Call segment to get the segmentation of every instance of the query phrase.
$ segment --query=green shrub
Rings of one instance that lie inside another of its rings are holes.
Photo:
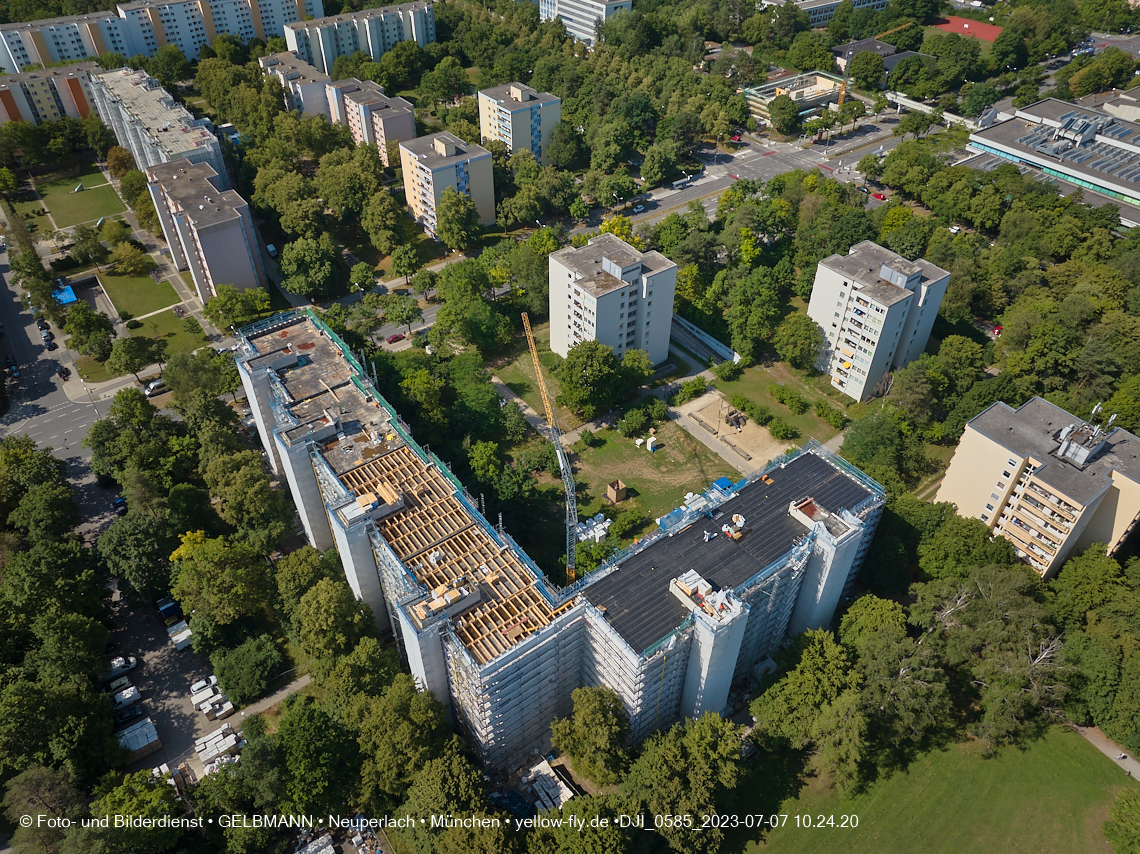
[[[183,327],[186,332],[195,335],[199,335],[203,334],[203,330],[197,318],[190,316],[184,320]]]
[[[635,511],[627,510],[619,514],[612,522],[608,531],[608,536],[618,539],[624,539],[635,530],[640,527],[644,520],[642,516]]]
[[[635,408],[627,411],[623,417],[618,423],[618,430],[622,436],[629,438],[641,433],[646,429],[649,420],[644,409],[639,408]]]
[[[791,390],[785,396],[785,404],[793,414],[802,414],[808,411],[810,405],[806,399],[801,395]]]
[[[247,641],[233,649],[215,651],[211,659],[221,689],[235,705],[247,705],[265,693],[274,674],[281,665],[282,658],[269,635],[265,634]]]
[[[738,379],[741,375],[744,369],[742,364],[728,360],[712,367],[712,371],[717,378],[723,381],[732,381]]]
[[[707,381],[702,377],[697,377],[682,384],[680,388],[672,399],[672,405],[678,406],[700,397],[707,392]]]
[[[662,421],[666,418],[668,410],[668,406],[664,400],[656,397],[651,397],[640,407],[645,411],[646,415],[650,422],[657,422]]]
[[[767,392],[776,402],[783,403],[787,389],[781,385],[773,383],[767,387]]]
[[[730,404],[735,408],[742,412],[757,424],[761,426],[766,426],[772,420],[772,416],[770,412],[767,408],[754,403],[742,394],[735,394],[730,397]]]
[[[595,448],[604,444],[604,439],[588,429],[583,429],[580,434],[580,438],[584,446],[588,448]]]
[[[848,421],[844,412],[822,400],[817,400],[814,405],[814,413],[835,429],[842,430]]]
[[[126,325],[127,329],[132,330],[142,328],[144,324],[142,321],[135,319],[131,319],[126,321]]]
[[[800,434],[796,428],[778,417],[772,417],[767,426],[769,431],[774,439],[778,441],[789,441],[798,438]]]

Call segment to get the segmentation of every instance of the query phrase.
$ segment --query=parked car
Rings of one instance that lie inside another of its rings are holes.
[[[121,495],[114,499],[112,506],[117,515],[122,516],[126,515],[128,508],[126,498]]]
[[[132,684],[130,678],[126,676],[120,676],[120,677],[112,681],[105,687],[105,693],[113,695],[129,688]]]
[[[735,134],[731,136],[731,141],[735,142],[739,142],[741,141],[741,137],[739,134]]]
[[[153,397],[164,393],[166,386],[164,379],[157,379],[148,383],[144,388],[144,392],[147,397]]]
[[[645,206],[640,204],[633,207],[633,214],[639,214],[645,212]]]
[[[995,326],[992,333],[995,338],[1000,337],[1003,327],[999,325]]]
[[[132,686],[114,695],[112,701],[114,710],[119,710],[124,709],[138,702],[141,698],[141,693],[137,687]]]
[[[20,378],[20,373],[17,367],[11,366],[9,369],[9,373],[10,377],[16,379]]]
[[[50,351],[54,351],[58,349],[58,344],[54,340],[46,339],[44,342],[46,350]]]
[[[883,201],[887,200],[887,198],[884,194],[877,192],[871,194],[873,198],[878,200]]]
[[[190,690],[192,695],[197,694],[209,688],[211,688],[217,685],[217,677],[212,675],[206,679],[199,680],[192,685]]]
[[[39,332],[41,339],[46,342],[49,341],[54,340],[54,334],[48,329],[40,329]]]
[[[50,327],[47,321],[42,318],[37,318],[36,323],[38,329],[43,330],[48,330]]]
[[[397,333],[386,337],[386,343],[391,344],[404,340],[406,336],[401,333]]]
[[[121,724],[143,715],[143,709],[139,706],[134,706],[120,711],[116,715],[116,722]]]
[[[860,186],[856,188],[860,192],[865,194],[869,194],[870,192],[868,188],[864,186]]]
[[[59,377],[66,380],[70,374],[70,370],[64,365],[61,363],[57,365],[56,373]]]
[[[16,361],[13,355],[10,353],[5,356],[5,362],[8,367],[12,367],[16,365]]]
[[[107,678],[113,679],[119,677],[128,672],[136,667],[138,662],[136,657],[132,656],[125,657],[119,656],[111,660],[109,674]]]

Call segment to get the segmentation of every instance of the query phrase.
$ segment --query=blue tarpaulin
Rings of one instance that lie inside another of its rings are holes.
[[[65,305],[76,302],[77,298],[71,286],[66,285],[53,291],[53,296],[60,305]]]

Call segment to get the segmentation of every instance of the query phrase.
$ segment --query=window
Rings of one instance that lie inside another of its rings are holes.
[[[982,514],[980,518],[982,522],[988,522],[990,517],[986,514]]]
[[[994,505],[992,504],[987,504],[986,506],[986,510],[991,511],[995,510],[994,509]]]
[[[1011,476],[1011,472],[1007,470],[1008,471],[1003,471],[1002,477],[1008,478]]]
[[[1015,467],[1017,466],[1017,462],[1013,459],[1009,459],[1006,464],[1010,466],[1011,467]]]
[[[990,495],[991,500],[995,501],[999,500],[1000,496],[996,493],[991,493],[991,497]]]

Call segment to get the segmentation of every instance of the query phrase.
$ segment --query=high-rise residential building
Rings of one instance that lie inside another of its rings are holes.
[[[93,59],[103,53],[116,52],[128,57],[140,54],[152,57],[165,44],[175,45],[191,60],[198,58],[202,45],[211,43],[217,34],[229,33],[245,41],[254,37],[264,40],[285,35],[285,25],[310,17],[322,17],[322,0],[140,0],[118,5],[117,12],[106,12],[0,25],[0,69],[14,74],[33,64],[46,68],[59,61]]]
[[[573,346],[585,340],[595,340],[612,348],[619,359],[631,349],[644,350],[654,365],[668,358],[677,265],[656,251],[640,252],[616,236],[606,233],[593,237],[585,247],[566,247],[549,255],[550,348],[564,358]]]
[[[0,124],[10,121],[26,121],[36,125],[66,117],[83,119],[95,109],[91,92],[91,75],[101,71],[94,61],[69,66],[16,74],[0,76]]]
[[[436,210],[443,193],[449,186],[472,199],[482,225],[492,225],[495,221],[494,184],[491,154],[480,146],[466,143],[449,131],[429,136],[400,142],[401,165],[406,199],[413,217],[431,234],[436,234],[437,225]]]
[[[841,0],[795,0],[795,5],[808,14],[810,27],[814,28],[823,27],[827,25],[840,5]],[[887,0],[853,0],[854,10],[862,10],[881,11],[887,7]],[[783,5],[782,0],[763,0],[763,6],[773,6]]]
[[[376,146],[385,165],[394,165],[389,163],[388,143],[414,139],[416,135],[414,109],[411,103],[397,96],[387,96],[379,85],[373,82],[351,79],[330,83],[326,88],[326,102],[332,122],[347,124],[355,144],[370,144]]]
[[[549,748],[549,723],[571,712],[574,688],[602,684],[617,692],[629,717],[635,742],[685,716],[726,712],[732,680],[746,678],[792,634],[828,624],[861,565],[885,503],[881,486],[814,441],[737,483],[721,478],[660,519],[657,527],[630,548],[565,590],[550,582],[504,528],[491,525],[445,463],[420,445],[346,345],[312,310],[274,316],[238,333],[237,364],[255,422],[274,469],[287,480],[309,542],[319,549],[336,548],[350,587],[371,608],[382,631],[390,632],[417,685],[447,705],[472,749],[488,769],[508,770]]]
[[[311,115],[329,115],[326,85],[331,82],[329,76],[319,71],[291,52],[284,52],[259,58],[258,62],[265,74],[276,78],[282,85],[286,109]]]
[[[554,128],[561,119],[561,100],[550,93],[541,93],[521,83],[511,83],[482,90],[478,93],[480,132],[484,140],[498,140],[504,142],[512,153],[522,150],[530,150],[539,164],[546,167],[550,163],[548,150]]]
[[[603,23],[618,12],[632,10],[632,0],[539,0],[540,17],[544,21],[561,19],[569,35],[578,40],[590,45],[594,44],[599,23]]]
[[[903,367],[922,355],[949,282],[949,273],[922,259],[913,262],[868,240],[852,246],[847,255],[834,255],[819,261],[808,310],[809,316],[821,326],[826,341],[819,368],[828,372],[833,386],[859,402],[885,390],[884,384],[890,371]]]
[[[414,41],[421,47],[435,41],[435,20],[432,2],[414,2],[295,22],[285,26],[285,36],[288,49],[324,73],[331,74],[335,58],[365,51],[375,62],[400,41]]]
[[[220,188],[217,174],[209,164],[176,160],[168,163],[146,168],[148,188],[176,266],[181,270],[189,270],[200,300],[204,303],[215,295],[218,284],[231,284],[243,291],[265,285],[265,271],[248,204],[237,192]]]
[[[1106,546],[1108,555],[1117,554],[1140,520],[1140,438],[1112,425],[1111,415],[1105,428],[1093,425],[1036,396],[1016,410],[999,401],[968,422],[937,495],[937,501],[955,503],[961,516],[977,518],[1013,544],[1019,557],[1048,579],[1054,576],[1068,557],[1098,542]]]
[[[229,185],[219,141],[212,131],[212,125],[208,119],[196,119],[153,79],[147,73],[124,68],[92,75],[92,92],[97,111],[102,119],[112,130],[119,144],[130,151],[140,169],[177,160],[209,164],[217,175],[216,184],[225,190]]]

